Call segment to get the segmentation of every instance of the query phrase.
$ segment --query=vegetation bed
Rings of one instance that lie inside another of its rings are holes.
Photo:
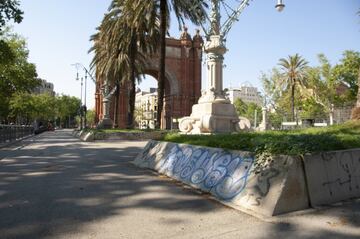
[[[281,154],[286,155],[303,155],[309,153],[356,148],[360,148],[360,121],[350,121],[344,124],[320,128],[311,128],[299,130],[285,131],[248,132],[235,133],[231,134],[197,135],[184,135],[177,133],[168,133],[163,139],[164,141],[212,147],[222,148],[232,150],[238,150],[255,152],[257,154],[267,153],[275,155]]]

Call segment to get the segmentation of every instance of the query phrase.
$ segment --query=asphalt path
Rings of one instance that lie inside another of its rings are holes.
[[[222,205],[212,200],[208,196],[186,186],[148,170],[138,168],[130,163],[146,143],[145,141],[107,141],[91,143],[82,142],[72,137],[68,129],[46,133],[27,139],[8,148],[0,148],[0,238],[67,238],[199,238],[326,238],[360,238],[360,200],[353,201],[319,210],[314,209],[267,219],[260,219]]]

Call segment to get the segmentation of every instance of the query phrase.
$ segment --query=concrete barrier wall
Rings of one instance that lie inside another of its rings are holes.
[[[248,152],[232,151],[228,151],[221,149],[154,141],[153,140],[148,143],[144,149],[135,159],[134,164],[141,167],[152,169],[206,192],[210,193],[219,201],[227,205],[255,214],[259,214],[265,216],[271,216],[302,209],[308,208],[309,205],[303,171],[302,161],[300,159],[284,156],[280,156],[274,160],[274,163],[267,167],[263,168],[259,174],[253,173],[254,165],[254,155]]]
[[[360,149],[354,149],[352,150],[326,152],[314,155],[304,157],[305,170],[307,179],[311,204],[313,206],[317,206],[329,204],[349,199],[360,197]]]
[[[89,141],[93,141],[94,139],[94,132],[82,130],[83,131],[74,130],[72,133],[73,136],[79,138],[80,140],[88,142]]]

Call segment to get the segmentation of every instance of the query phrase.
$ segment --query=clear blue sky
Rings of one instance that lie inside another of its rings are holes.
[[[312,65],[317,64],[317,53],[324,53],[334,65],[337,62],[344,50],[353,50],[360,51],[360,17],[355,14],[360,7],[360,0],[284,0],[286,7],[282,13],[278,13],[274,8],[276,0],[253,0],[245,10],[229,34],[227,45],[229,50],[225,56],[224,84],[227,88],[230,84],[234,87],[243,82],[249,82],[255,86],[262,87],[259,78],[261,72],[267,72],[276,65],[279,59],[288,55],[298,53],[308,60]],[[80,97],[80,83],[75,81],[76,69],[70,64],[78,62],[88,66],[92,56],[87,53],[91,45],[88,38],[94,33],[108,7],[111,0],[21,0],[21,7],[25,12],[24,19],[21,24],[14,26],[14,31],[19,33],[27,39],[30,52],[30,61],[36,64],[39,77],[54,83],[56,92]],[[87,100],[90,109],[94,104],[94,84],[89,81]],[[173,19],[170,32],[173,37],[179,37],[178,25]],[[151,86],[144,81],[143,87]],[[194,28],[190,26],[190,34]],[[203,71],[203,79],[207,73]],[[207,86],[203,80],[203,88]]]

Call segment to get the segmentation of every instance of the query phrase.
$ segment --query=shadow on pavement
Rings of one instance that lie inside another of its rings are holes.
[[[217,205],[209,202],[204,204],[204,200],[196,195],[184,195],[183,191],[169,181],[161,179],[151,172],[137,168],[130,163],[140,151],[141,147],[111,148],[97,148],[90,144],[81,142],[60,131],[55,133],[51,132],[45,134],[36,140],[31,146],[15,150],[2,150],[0,154],[2,159],[0,163],[0,238],[45,238],[56,231],[69,230],[75,230],[82,224],[114,215],[120,216],[128,210],[135,208],[145,208],[163,210],[171,212],[188,210],[198,213],[215,209]],[[167,196],[158,197],[148,190],[154,187],[160,192],[165,191]]]

